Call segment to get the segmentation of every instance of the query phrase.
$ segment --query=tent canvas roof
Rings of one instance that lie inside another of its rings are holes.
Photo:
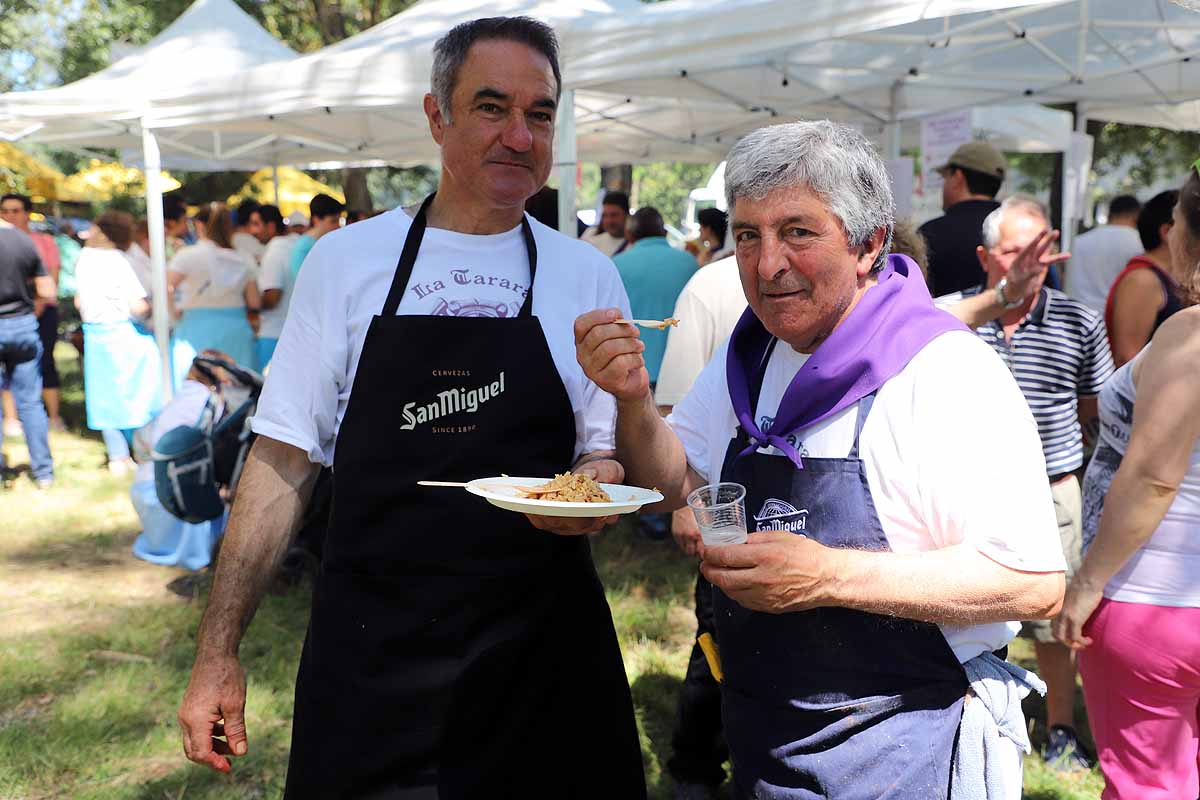
[[[196,0],[184,13],[147,44],[123,56],[108,67],[76,82],[51,89],[0,94],[0,138],[30,138],[40,142],[98,148],[141,148],[139,121],[160,98],[186,95],[195,91],[211,92],[213,86],[228,87],[222,75],[235,76],[261,64],[292,60],[297,54],[265,30],[231,0]],[[229,137],[214,144],[211,133],[190,135],[194,141],[163,142],[164,159],[176,167],[200,169],[248,166],[237,159],[236,148],[244,143]]]

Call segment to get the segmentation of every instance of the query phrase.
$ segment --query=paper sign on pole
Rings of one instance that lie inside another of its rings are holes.
[[[925,196],[941,194],[942,178],[935,170],[946,163],[955,150],[961,145],[973,139],[972,120],[972,111],[967,109],[922,119],[921,126],[922,190]]]
[[[886,160],[886,167],[891,180],[896,209],[896,220],[902,220],[911,216],[913,212],[914,177],[913,172],[914,162],[910,156]]]

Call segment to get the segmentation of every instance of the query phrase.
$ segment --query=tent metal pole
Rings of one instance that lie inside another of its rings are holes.
[[[900,81],[895,81],[889,91],[889,119],[884,126],[884,157],[888,160],[895,160],[900,158],[901,144],[901,124],[897,117],[899,109],[899,96],[902,85]]]
[[[574,89],[567,89],[562,91],[556,116],[555,172],[558,177],[558,225],[559,231],[571,238],[576,238],[576,192],[577,148],[575,118]]]
[[[271,171],[273,190],[273,203],[278,209],[280,202],[280,192],[279,179],[278,164],[273,162]]]
[[[146,180],[146,206],[152,274],[152,307],[155,338],[160,354],[162,374],[162,395],[165,403],[173,398],[173,377],[168,314],[165,229],[163,211],[160,150],[154,133],[142,120],[143,156]]]

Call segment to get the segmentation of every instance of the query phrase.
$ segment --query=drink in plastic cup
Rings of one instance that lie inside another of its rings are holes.
[[[745,543],[748,537],[746,522],[745,502],[746,488],[740,484],[729,482],[701,486],[689,494],[687,502],[697,521],[705,546],[718,546]]]

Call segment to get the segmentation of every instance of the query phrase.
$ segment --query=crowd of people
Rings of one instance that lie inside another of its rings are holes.
[[[528,778],[519,750],[530,731],[556,730],[541,775],[564,797],[644,797],[640,747],[612,623],[583,535],[598,533],[611,519],[526,518],[415,486],[418,479],[458,481],[487,474],[550,475],[568,468],[604,481],[659,487],[667,500],[640,516],[639,531],[695,559],[695,631],[716,641],[721,670],[697,643],[680,692],[669,767],[679,798],[716,798],[730,760],[738,797],[1020,797],[1022,757],[1032,749],[1019,701],[1033,690],[1045,694],[1045,761],[1060,770],[1101,766],[1109,799],[1200,795],[1200,420],[1200,173],[1197,160],[1178,191],[1110,198],[1105,220],[1060,253],[1047,209],[1034,197],[1002,193],[1008,160],[986,141],[965,143],[940,168],[944,215],[917,228],[898,219],[884,163],[861,133],[830,121],[773,125],[742,137],[726,162],[727,212],[703,209],[695,242],[672,247],[661,211],[608,190],[594,226],[563,237],[546,188],[560,74],[553,32],[528,18],[498,18],[459,25],[438,43],[427,113],[444,162],[439,190],[420,204],[343,225],[344,205],[322,194],[299,219],[271,205],[206,203],[191,218],[178,197],[164,200],[176,399],[164,409],[159,351],[148,326],[153,296],[147,225],[118,210],[99,214],[75,251],[29,228],[29,198],[8,194],[0,203],[0,369],[30,455],[33,479],[45,489],[54,481],[47,431],[62,427],[52,353],[68,301],[81,323],[87,426],[101,432],[113,472],[136,471],[133,500],[145,528],[134,552],[153,562],[205,568],[223,534],[223,551],[180,716],[188,758],[225,772],[246,749],[238,642],[324,471],[335,470],[317,597],[299,675],[287,797],[354,796],[425,787],[452,799]],[[231,516],[198,526],[182,522],[161,504],[146,457],[169,430],[199,417],[222,382],[199,355],[270,372],[251,428],[257,436]],[[685,499],[694,488],[726,480],[746,486],[748,544],[706,548]],[[399,422],[401,409],[480,383],[493,389],[468,419]],[[1033,640],[1038,676],[1005,661],[1015,635]],[[1077,660],[1096,755],[1082,743],[1075,703]],[[452,518],[458,535],[397,540],[397,531],[438,529]],[[668,333],[616,321],[677,318]]]

